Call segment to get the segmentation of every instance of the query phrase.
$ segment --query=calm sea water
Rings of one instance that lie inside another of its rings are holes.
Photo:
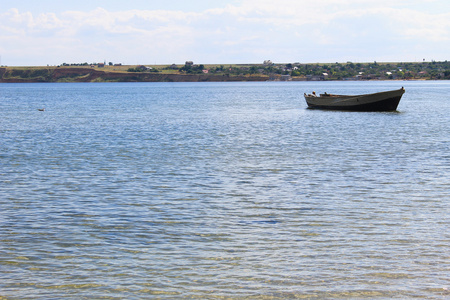
[[[120,83],[36,84],[0,84],[0,298],[13,299],[167,299],[190,298],[198,299],[397,298],[443,299],[450,297],[450,82],[421,82]],[[356,94],[401,88],[402,84],[406,90],[397,112],[365,113],[307,110],[303,96],[304,91]]]

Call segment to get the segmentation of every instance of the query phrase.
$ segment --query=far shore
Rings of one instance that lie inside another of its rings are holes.
[[[450,79],[450,62],[390,63],[332,63],[302,64],[298,63],[278,64],[266,61],[262,64],[199,65],[187,61],[184,65],[129,65],[97,63],[93,64],[63,64],[59,66],[13,67],[0,66],[0,83],[65,82],[216,82],[239,81],[337,81],[360,80],[446,80]]]

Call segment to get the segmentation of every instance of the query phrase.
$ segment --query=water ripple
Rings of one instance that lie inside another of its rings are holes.
[[[447,133],[449,103],[444,98],[450,85],[436,82],[405,82],[406,93],[397,113],[365,113],[308,111],[301,97],[304,91],[320,89],[341,93],[398,88],[396,82],[336,83],[272,83],[48,84],[0,85],[0,135],[0,297],[11,299],[140,299],[144,298],[173,299],[183,298],[208,299],[412,298],[441,299],[448,297],[449,244],[449,138]],[[45,113],[35,111],[45,103]]]

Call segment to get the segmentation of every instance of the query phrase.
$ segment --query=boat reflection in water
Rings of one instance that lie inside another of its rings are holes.
[[[329,94],[325,93],[318,96],[314,92],[311,94],[303,94],[308,105],[308,108],[315,109],[341,110],[352,111],[394,111],[396,110],[401,98],[405,91],[403,87],[401,89],[370,94],[354,95],[343,95]]]

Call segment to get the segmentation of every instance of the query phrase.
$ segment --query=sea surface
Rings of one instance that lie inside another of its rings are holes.
[[[90,83],[0,84],[0,299],[403,299],[408,298],[449,299],[450,290],[450,81],[379,81],[375,82],[265,82],[213,83]],[[356,94],[396,89],[407,89],[396,112],[344,112],[307,109],[303,96],[304,92]]]

